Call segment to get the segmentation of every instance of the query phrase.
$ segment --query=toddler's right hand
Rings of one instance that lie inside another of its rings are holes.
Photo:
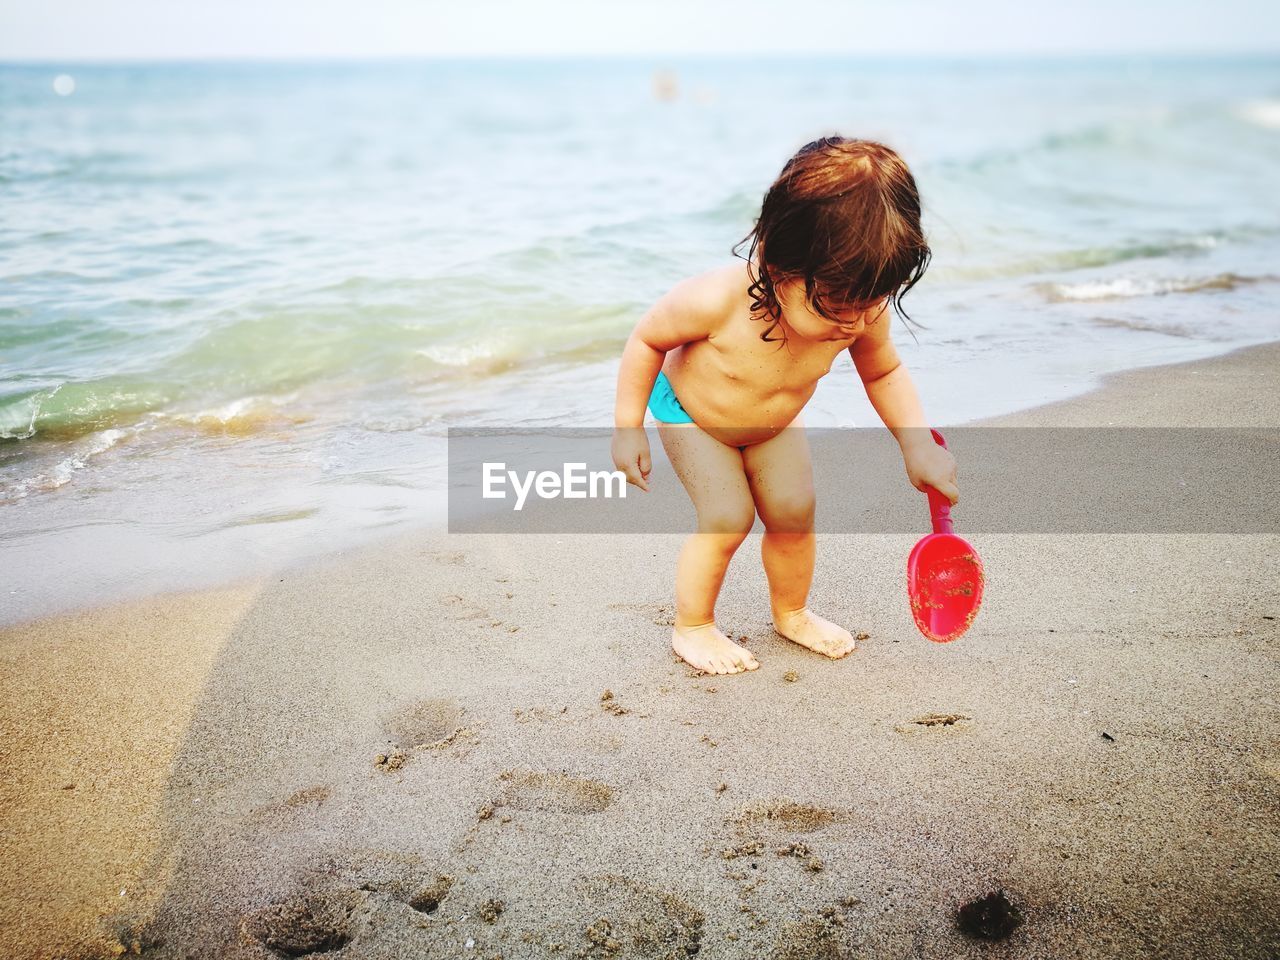
[[[649,441],[645,430],[642,426],[633,428],[616,428],[613,437],[611,451],[615,467],[626,475],[628,483],[639,487],[648,493],[648,477],[651,471],[651,463]]]

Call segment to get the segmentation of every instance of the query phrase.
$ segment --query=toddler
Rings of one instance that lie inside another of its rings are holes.
[[[919,490],[932,486],[957,503],[956,461],[933,441],[916,390],[890,339],[891,306],[902,316],[901,298],[921,277],[931,256],[920,224],[920,202],[914,178],[900,156],[881,143],[830,136],[801,147],[766,193],[753,230],[732,251],[743,261],[679,282],[638,321],[625,346],[618,377],[612,457],[629,482],[647,491],[652,461],[643,422],[646,405],[654,417],[665,451],[697,510],[697,530],[684,544],[677,563],[673,650],[685,662],[706,673],[725,674],[758,668],[756,657],[716,628],[715,605],[730,560],[760,515],[765,529],[762,546],[774,627],[781,636],[830,658],[845,657],[856,645],[850,632],[810,611],[807,604],[815,563],[814,500],[811,459],[801,412],[840,351],[848,349],[871,404],[899,443],[909,481]],[[750,241],[749,256],[741,258],[737,248]]]

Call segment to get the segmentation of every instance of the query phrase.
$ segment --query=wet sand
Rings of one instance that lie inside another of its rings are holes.
[[[226,589],[155,598],[11,628],[0,634],[0,860],[0,939],[10,957],[263,957],[313,955],[364,957],[1274,957],[1280,940],[1280,764],[1276,619],[1280,612],[1277,536],[984,536],[979,543],[988,578],[985,608],[970,633],[953,645],[930,645],[915,630],[902,589],[902,566],[914,536],[823,536],[812,606],[867,637],[847,659],[831,663],[774,635],[754,535],[735,559],[721,604],[721,625],[750,646],[763,665],[749,676],[698,677],[668,652],[671,576],[680,538],[416,535]],[[1280,425],[1280,344],[1212,360],[1116,375],[1092,395],[990,422],[1011,425]]]

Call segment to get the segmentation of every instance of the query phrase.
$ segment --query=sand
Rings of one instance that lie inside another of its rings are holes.
[[[1280,948],[1280,764],[1276,622],[1280,607],[1276,535],[983,535],[987,603],[970,633],[952,645],[931,645],[914,630],[903,590],[903,563],[914,536],[823,536],[813,607],[867,636],[848,659],[831,663],[772,634],[755,536],[736,558],[721,604],[721,625],[747,643],[763,664],[749,676],[699,677],[668,652],[671,578],[679,537],[414,535],[222,590],[164,596],[10,628],[0,634],[0,859],[0,937],[6,957],[266,957],[314,955],[361,957],[1273,957]],[[1203,362],[1124,373],[1088,396],[998,420],[1005,425],[1280,425],[1280,344]]]

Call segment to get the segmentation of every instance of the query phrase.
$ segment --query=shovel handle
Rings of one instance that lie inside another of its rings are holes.
[[[933,533],[938,534],[950,534],[954,531],[950,515],[951,507],[949,499],[932,487],[928,487],[926,492],[930,509]],[[946,449],[947,445],[943,436],[938,430],[932,428],[931,433],[936,443]]]

